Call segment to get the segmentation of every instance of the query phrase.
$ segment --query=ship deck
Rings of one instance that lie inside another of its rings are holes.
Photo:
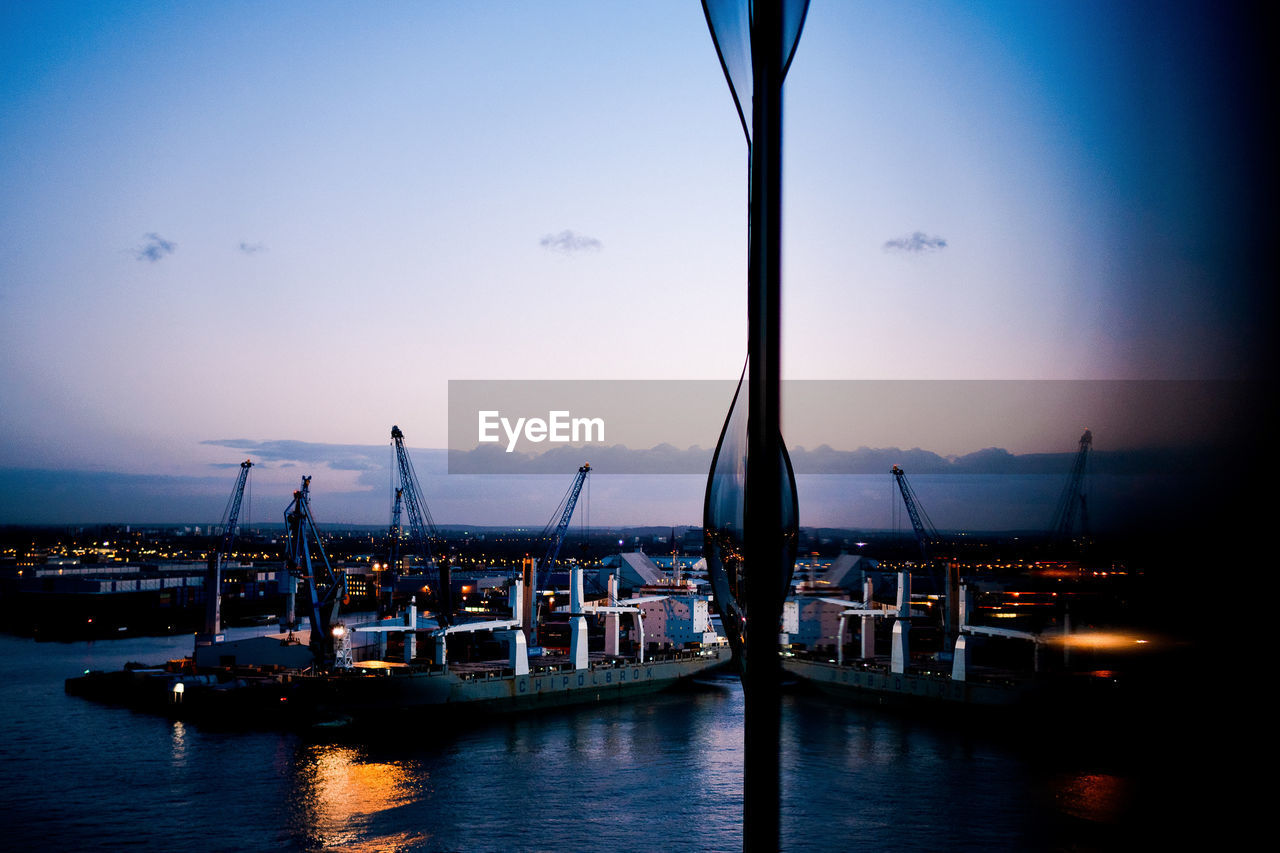
[[[510,672],[509,659],[505,658],[477,661],[449,661],[447,669],[462,678],[490,675],[496,672]],[[534,674],[570,671],[574,669],[571,659],[567,654],[545,654],[530,657],[529,662],[530,673]],[[602,668],[610,666],[631,666],[637,663],[637,658],[630,656],[621,656],[609,655],[602,652],[591,652],[589,656],[589,665],[593,668]],[[661,652],[646,656],[646,661],[671,659],[672,652]]]

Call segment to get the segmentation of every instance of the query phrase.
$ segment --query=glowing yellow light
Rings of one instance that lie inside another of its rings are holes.
[[[1137,645],[1149,644],[1150,640],[1119,632],[1096,631],[1071,634],[1057,639],[1056,641],[1073,648],[1102,650],[1103,649],[1120,649]]]

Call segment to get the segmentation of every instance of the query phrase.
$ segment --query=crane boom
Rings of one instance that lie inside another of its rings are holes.
[[[538,567],[538,589],[545,588],[551,568],[558,556],[574,510],[587,476],[590,471],[590,464],[584,464],[578,471],[574,481],[562,502],[563,509],[558,522],[553,532],[547,549]]]
[[[1081,535],[1088,536],[1088,516],[1086,498],[1083,489],[1083,483],[1088,455],[1092,441],[1092,431],[1086,428],[1079,441],[1078,448],[1068,480],[1055,511],[1051,535],[1051,539],[1056,542],[1064,542],[1070,538],[1074,529],[1077,509],[1081,512]]]
[[[914,530],[917,541],[920,548],[922,558],[927,561],[931,560],[929,543],[938,539],[937,533],[928,517],[920,507],[914,491],[906,479],[905,473],[899,466],[894,465],[891,470],[900,491]]]
[[[337,622],[339,607],[346,595],[346,572],[333,570],[325,553],[310,509],[309,498],[310,476],[303,476],[300,489],[294,492],[293,500],[284,513],[287,536],[285,551],[285,568],[289,576],[305,580],[311,629],[309,644],[317,666],[325,670],[332,668],[335,662],[334,629],[341,629]],[[314,559],[311,548],[313,541],[318,560]]]
[[[432,544],[440,538],[421,492],[421,488],[404,443],[404,435],[398,426],[393,425],[391,434],[397,456],[400,484],[397,496],[403,496],[403,502],[408,511],[411,539],[423,564],[424,571],[431,575],[431,568],[435,568],[435,582],[436,616],[440,625],[445,628],[450,624],[452,609],[449,569],[446,563],[432,559]]]
[[[551,568],[557,559],[583,486],[591,469],[589,464],[585,464],[579,468],[574,480],[562,501],[559,519],[551,533],[546,552],[539,562],[535,573],[536,583],[532,592],[533,604],[530,610],[531,614],[530,639],[536,645],[537,634],[537,597],[539,590],[545,589],[549,579]]]
[[[947,558],[945,574],[941,569],[939,562],[931,552],[931,545],[941,543],[941,538],[928,516],[920,504],[902,469],[894,464],[891,471],[896,480],[909,514],[922,556],[935,583],[942,592],[945,603],[942,618],[942,625],[948,653],[953,646],[958,624],[958,567],[953,560]]]
[[[254,465],[249,459],[240,464],[240,471],[224,514],[225,528],[217,550],[209,556],[205,583],[206,597],[205,634],[212,638],[221,632],[221,595],[222,565],[223,559],[230,554],[234,538],[250,468]]]
[[[226,522],[219,552],[224,556],[230,553],[237,527],[245,489],[250,470],[254,463],[247,459],[240,466],[240,473],[228,504],[229,508],[226,514]]]

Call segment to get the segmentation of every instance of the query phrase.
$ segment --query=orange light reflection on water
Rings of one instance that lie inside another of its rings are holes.
[[[369,761],[357,748],[331,744],[318,744],[305,747],[305,754],[296,771],[306,833],[320,849],[340,849],[358,851],[392,851],[408,849],[429,840],[429,835],[406,832],[378,836],[370,833],[371,818],[378,813],[411,803],[417,795],[415,774],[404,763]]]
[[[1133,794],[1131,781],[1116,775],[1097,773],[1081,773],[1061,777],[1053,784],[1055,804],[1062,812],[1073,817],[1097,823],[1112,824],[1120,822],[1129,810]]]
[[[1051,643],[1079,649],[1122,651],[1126,650],[1139,651],[1151,645],[1151,638],[1115,631],[1083,631],[1056,637],[1050,636],[1045,639]]]

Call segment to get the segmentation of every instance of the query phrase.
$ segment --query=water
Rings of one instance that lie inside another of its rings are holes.
[[[463,726],[447,734],[427,728],[371,743],[329,743],[291,733],[224,731],[95,704],[63,694],[63,679],[89,668],[114,669],[131,660],[154,662],[189,652],[190,636],[50,645],[0,634],[0,850],[398,850],[741,851],[743,700],[739,687],[660,696],[649,702],[565,710],[535,717]],[[1162,764],[1056,745],[1053,735],[1030,742],[811,699],[789,696],[784,703],[782,833],[785,850],[1094,850],[1144,840],[1185,818],[1173,793],[1184,789]]]

